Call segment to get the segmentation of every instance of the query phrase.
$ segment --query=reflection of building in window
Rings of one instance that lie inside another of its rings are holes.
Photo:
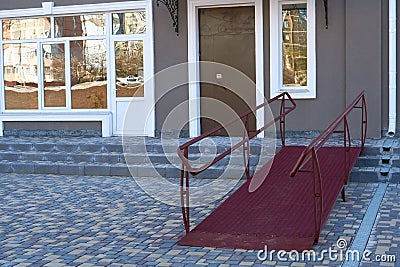
[[[89,14],[87,15],[67,16],[63,17],[59,17],[55,18],[55,37],[69,37],[84,36],[105,35],[105,14]]]
[[[2,38],[3,60],[4,66],[3,70],[6,104],[6,109],[40,109],[38,97],[40,89],[44,107],[59,107],[77,109],[107,109],[107,96],[108,92],[107,75],[107,64],[117,64],[116,68],[122,70],[125,80],[129,76],[133,76],[129,82],[129,88],[132,89],[132,80],[143,82],[143,74],[143,41],[130,41],[116,42],[116,48],[122,43],[120,58],[115,62],[107,62],[106,45],[111,35],[117,32],[106,33],[106,14],[82,14],[51,18],[48,17],[2,20],[3,30]],[[140,34],[146,32],[145,11],[139,10],[126,13],[110,14],[113,18],[111,27],[120,34]],[[67,91],[71,92],[71,99],[67,100]],[[65,77],[67,73],[71,73],[69,77]]]
[[[291,4],[289,5],[282,5],[282,58],[283,86],[307,86],[307,9],[306,4]]]
[[[49,38],[51,35],[51,27],[50,18],[37,18],[33,19],[23,19],[3,20],[3,40],[23,40],[41,38]]]
[[[7,44],[3,46],[4,50],[4,69],[6,70],[4,74],[4,80],[12,82],[16,84],[20,84],[33,83],[37,85],[38,80],[37,78],[37,74],[35,71],[37,63],[37,48],[35,43],[25,43],[21,44]]]

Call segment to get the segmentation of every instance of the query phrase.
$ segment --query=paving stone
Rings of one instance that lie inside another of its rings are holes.
[[[111,166],[110,169],[110,175],[113,176],[131,176],[131,174],[128,167],[126,166]]]
[[[12,168],[10,163],[8,162],[5,163],[0,161],[0,173],[10,173],[14,171],[14,169]]]
[[[27,174],[34,173],[35,164],[30,162],[29,163],[21,162],[14,162],[11,164],[11,168],[15,173],[19,173],[23,174],[23,173]]]
[[[379,158],[369,158],[361,157],[359,158],[358,158],[355,164],[356,167],[372,167],[379,166],[380,160]]]
[[[352,171],[350,174],[349,180],[352,182],[377,182],[380,180],[376,171],[366,171],[358,170],[356,171]]]
[[[391,181],[393,183],[400,183],[400,172],[394,172],[396,173],[392,173],[391,178],[390,182]]]
[[[21,156],[21,154],[17,152],[11,153],[10,154],[7,150],[6,152],[0,153],[0,160],[5,160],[12,161],[19,160]]]
[[[201,265],[210,266],[227,265],[238,266],[243,265],[262,266],[262,262],[257,259],[257,251],[178,246],[177,242],[184,233],[181,220],[181,207],[169,206],[147,194],[136,183],[137,179],[148,179],[145,175],[154,174],[154,168],[147,165],[132,165],[135,180],[125,176],[127,169],[123,164],[84,164],[57,162],[58,171],[69,175],[32,174],[36,163],[25,161],[0,161],[0,170],[12,170],[10,166],[19,166],[19,171],[33,171],[27,174],[0,174],[0,210],[2,215],[0,219],[0,266],[14,266],[24,264],[31,266],[94,266],[122,266],[126,265],[149,266],[155,265],[188,266]],[[314,246],[315,250],[320,252],[335,245],[339,238],[345,238],[350,245],[355,236],[371,199],[377,187],[377,183],[360,183],[350,182],[347,188],[347,202],[337,201],[322,230],[319,243]],[[366,247],[375,253],[399,254],[400,241],[399,222],[400,186],[393,183],[389,187],[376,219],[376,224]],[[69,154],[68,149],[78,154],[86,154],[74,150],[71,139],[55,138],[42,138],[40,145],[52,152]],[[227,196],[204,206],[191,208],[191,221],[193,227],[214,210]],[[88,145],[100,144],[104,148],[102,153],[93,152],[95,158],[109,150],[108,145],[120,146],[121,138],[87,138]],[[171,165],[155,164],[156,171],[164,176],[175,175],[178,169],[174,170]],[[305,266],[340,266],[341,262],[325,259],[324,261],[308,262]],[[5,137],[0,142],[9,142],[3,147],[9,147],[15,142],[26,142],[33,146],[35,138],[16,139]],[[287,262],[279,262],[276,257],[266,266],[304,266],[303,263]],[[373,166],[371,171],[366,171],[359,178],[366,182],[366,175],[379,176]],[[398,171],[394,169],[389,175],[393,181],[400,180]],[[148,139],[152,150],[156,150],[158,139]],[[193,186],[208,182],[201,179],[191,179]],[[289,137],[288,144],[299,142],[297,138]],[[157,193],[166,189],[154,183]],[[234,168],[233,176],[239,176],[240,168]],[[56,147],[66,146],[65,150],[51,151]],[[169,180],[177,184],[180,180],[175,177]],[[174,191],[167,194],[169,198],[178,193]],[[373,266],[387,266],[383,263],[374,263]],[[109,173],[121,177],[108,177]],[[219,143],[225,141],[217,138]],[[227,147],[220,144],[221,149]],[[396,266],[397,262],[388,266]]]
[[[34,173],[41,174],[58,174],[59,172],[59,166],[54,164],[35,164],[34,171]]]
[[[59,166],[59,174],[64,175],[84,175],[84,171],[85,167],[83,165],[73,164],[63,164]]]
[[[84,168],[84,174],[90,176],[106,176],[110,175],[110,166],[96,165],[85,165]]]

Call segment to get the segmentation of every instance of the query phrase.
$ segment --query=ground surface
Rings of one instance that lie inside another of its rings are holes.
[[[321,260],[309,262],[278,261],[276,254],[272,260],[262,261],[257,258],[257,251],[253,251],[177,246],[177,242],[184,234],[179,207],[169,206],[155,200],[142,191],[133,178],[91,177],[67,176],[0,174],[0,266],[164,266],[239,266],[341,266],[341,260],[330,260],[328,256]],[[318,252],[336,246],[338,239],[344,239],[350,244],[355,237],[378,184],[362,184],[352,183],[347,188],[348,202],[337,201],[322,231],[319,244],[313,247]],[[371,257],[380,254],[400,256],[400,200],[400,185],[390,184],[380,207],[374,227],[370,234],[367,247],[372,253]],[[192,225],[198,224],[218,203],[192,209]],[[400,266],[400,259],[395,263],[363,262],[360,266]]]

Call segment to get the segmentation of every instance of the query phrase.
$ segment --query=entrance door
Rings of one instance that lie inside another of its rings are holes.
[[[255,10],[254,6],[241,6],[235,7],[203,8],[199,9],[199,49],[201,61],[209,61],[221,63],[232,67],[242,72],[255,82],[256,76],[255,51]],[[246,88],[225,88],[224,83],[223,70],[219,70],[217,66],[213,74],[216,79],[222,81],[218,84],[201,83],[200,88],[200,93],[202,98],[210,98],[218,101],[213,101],[201,100],[201,128],[202,134],[214,128],[220,124],[232,119],[234,114],[221,107],[224,105],[218,102],[220,101],[226,104],[238,115],[256,106],[256,91],[255,86],[246,86]],[[229,135],[239,136],[243,136],[243,126],[236,124],[229,128]],[[249,127],[253,131],[256,127],[256,120],[254,114],[250,116]],[[215,135],[227,135],[226,130],[221,130]],[[201,77],[203,80],[205,71],[201,71]]]
[[[153,52],[151,20],[146,20],[147,16],[151,17],[148,12],[150,7],[146,10],[138,10],[122,13],[113,13],[111,18],[112,20],[112,33],[110,47],[111,53],[111,79],[110,83],[112,94],[113,104],[113,133],[119,135],[154,136],[154,90],[152,82],[147,80],[151,78],[153,71],[152,54]],[[151,0],[148,5],[151,6]]]
[[[144,67],[143,60],[144,56],[143,49],[144,49],[142,40],[120,40],[118,41],[114,41],[115,61],[115,83],[113,83],[113,87],[115,94],[116,103],[114,133],[121,134],[145,135],[143,127],[144,128],[146,117],[142,112],[146,107],[146,102],[144,86]]]

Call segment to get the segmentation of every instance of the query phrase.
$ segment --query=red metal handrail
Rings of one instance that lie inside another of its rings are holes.
[[[182,162],[180,186],[181,186],[181,203],[183,219],[186,232],[189,232],[190,228],[189,205],[189,174],[196,175],[204,171],[231,153],[238,148],[243,145],[243,152],[245,172],[248,180],[250,177],[249,160],[250,154],[249,147],[249,141],[274,124],[279,120],[280,122],[280,135],[283,147],[285,144],[285,116],[296,108],[296,104],[288,93],[284,92],[273,98],[257,106],[253,109],[250,109],[237,117],[191,140],[179,146],[177,150],[177,153]],[[214,157],[214,159],[201,166],[196,168],[191,166],[188,159],[189,157],[189,147],[194,144],[210,136],[216,132],[231,125],[236,122],[245,119],[245,130],[242,140],[225,151]],[[249,115],[254,113],[258,110],[278,100],[280,100],[280,111],[279,115],[275,117],[258,130],[249,130],[248,125]],[[290,102],[291,106],[286,107],[286,99]]]
[[[344,163],[344,170],[342,190],[341,192],[343,201],[345,201],[345,194],[344,187],[347,183],[350,172],[350,159],[348,153],[350,152],[351,142],[350,131],[347,116],[355,109],[362,109],[361,122],[361,152],[363,149],[365,144],[367,127],[367,112],[364,91],[362,91],[348,107],[316,138],[304,149],[298,160],[292,170],[289,176],[294,177],[299,172],[307,172],[312,173],[313,177],[314,211],[314,224],[315,228],[314,237],[314,242],[318,243],[319,236],[322,224],[323,208],[323,192],[321,172],[320,167],[320,163],[318,159],[318,151],[334,133],[343,133]],[[311,160],[311,169],[305,169],[305,165]],[[341,123],[343,123],[343,130],[337,131]],[[361,106],[357,106],[361,103]]]
[[[285,92],[259,105],[253,109],[250,109],[237,117],[199,136],[179,146],[177,150],[178,155],[185,167],[187,171],[193,175],[196,175],[205,170],[241,146],[249,140],[253,139],[255,137],[260,133],[271,126],[277,121],[282,119],[289,113],[296,108],[296,104],[288,93]],[[187,157],[182,152],[190,146],[210,136],[216,132],[231,125],[236,122],[248,116],[253,113],[257,110],[262,108],[278,100],[282,100],[281,101],[280,115],[275,117],[274,116],[274,120],[272,120],[259,129],[254,131],[250,131],[246,129],[248,133],[241,141],[219,155],[209,162],[200,167],[196,168],[192,167],[189,162]],[[282,103],[286,100],[285,98],[286,96],[293,106],[287,107]],[[284,143],[284,136],[281,130],[281,135],[282,143]],[[284,122],[280,124],[284,124],[285,120]]]
[[[293,178],[303,165],[307,163],[310,158],[313,148],[316,151],[318,151],[332,135],[334,133],[339,133],[335,130],[340,126],[340,122],[344,122],[344,128],[343,132],[346,132],[344,136],[349,135],[349,130],[347,120],[348,115],[353,109],[358,108],[362,108],[362,124],[363,128],[361,132],[361,148],[363,149],[365,143],[367,122],[366,119],[366,103],[364,94],[363,90],[348,107],[317,137],[312,141],[302,153],[299,159],[289,175]],[[355,106],[362,100],[362,106],[360,107]]]

